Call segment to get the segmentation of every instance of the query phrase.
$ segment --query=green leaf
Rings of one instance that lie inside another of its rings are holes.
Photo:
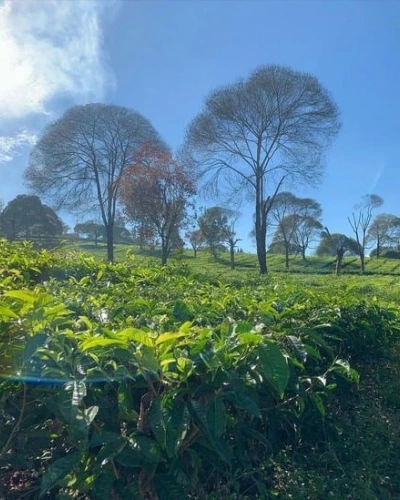
[[[174,400],[171,407],[165,405],[162,400],[157,399],[153,401],[149,416],[151,428],[160,446],[165,449],[169,457],[173,457],[178,449],[186,434],[189,421],[188,411],[184,402],[178,399]]]
[[[81,345],[81,350],[84,352],[88,350],[93,349],[100,347],[118,346],[123,347],[127,347],[127,345],[126,341],[116,339],[94,338],[84,340]]]
[[[18,315],[13,311],[6,305],[2,303],[0,305],[0,318],[2,321],[6,321],[11,318],[18,318]]]
[[[119,454],[124,449],[127,444],[127,442],[124,438],[120,436],[118,440],[112,441],[105,444],[100,451],[96,454],[96,462],[103,468],[108,462]]]
[[[268,383],[278,395],[282,399],[289,380],[289,369],[287,359],[283,354],[281,350],[275,342],[269,342],[258,347],[258,353],[262,371]]]
[[[307,356],[308,355],[306,347],[302,341],[299,338],[292,335],[287,335],[286,337],[289,341],[290,343],[293,347],[297,357],[303,364],[306,362]]]
[[[138,329],[131,327],[132,328],[127,328],[116,333],[116,337],[123,339],[136,341],[146,346],[151,347],[155,344],[153,340],[148,333]]]
[[[318,394],[314,393],[312,395],[311,393],[311,398],[313,401],[319,412],[323,418],[325,417],[326,413],[325,408],[323,402],[321,398]]]
[[[82,381],[73,381],[65,384],[60,394],[59,399],[59,408],[62,414],[67,421],[71,423],[77,418],[78,410],[81,403],[83,399],[86,395],[86,384]]]
[[[225,406],[221,398],[217,397],[213,397],[208,406],[207,411],[206,417],[207,427],[212,436],[216,439],[220,438],[224,433],[226,429],[227,416],[226,415]]]
[[[245,345],[252,344],[257,344],[261,343],[264,337],[261,335],[256,333],[252,333],[248,332],[249,333],[242,333],[238,335],[238,339],[240,343]]]
[[[28,290],[11,290],[4,293],[4,296],[15,298],[20,300],[31,305],[33,305],[34,301],[38,298],[38,296],[32,292]]]
[[[236,326],[235,332],[237,333],[235,334],[242,334],[251,333],[254,327],[254,326],[252,323],[244,321],[239,321]]]
[[[172,340],[176,340],[183,337],[187,336],[187,334],[183,332],[173,333],[168,332],[163,334],[162,334],[158,337],[156,341],[156,345],[159,345]]]
[[[52,463],[46,470],[43,475],[41,485],[40,493],[39,498],[43,498],[45,494],[58,484],[58,482],[65,478],[69,474],[73,471],[80,459],[80,452],[74,452],[59,459]]]
[[[233,387],[233,390],[225,392],[224,395],[225,399],[234,403],[237,407],[246,411],[250,414],[256,416],[254,417],[261,418],[261,413],[257,401],[251,396],[249,391],[244,387]]]

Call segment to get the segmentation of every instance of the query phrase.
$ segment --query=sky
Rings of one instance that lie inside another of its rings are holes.
[[[176,150],[182,145],[187,125],[202,109],[205,97],[217,87],[248,76],[258,65],[279,64],[313,74],[331,94],[341,111],[342,129],[326,155],[324,181],[315,189],[289,186],[297,195],[315,198],[323,207],[323,223],[333,232],[351,233],[347,218],[364,195],[375,192],[385,200],[380,212],[400,214],[400,1],[353,1],[337,0],[292,1],[212,0],[149,1],[129,0],[0,0],[0,197],[5,203],[27,190],[23,182],[23,173],[28,164],[29,153],[46,124],[62,115],[70,106],[92,102],[112,103],[134,109],[149,119],[167,143]],[[241,216],[237,229],[243,250],[254,251],[254,243],[247,237],[252,227],[252,206],[239,205]],[[67,214],[61,214],[71,226],[75,223]],[[207,205],[218,203],[210,200]]]

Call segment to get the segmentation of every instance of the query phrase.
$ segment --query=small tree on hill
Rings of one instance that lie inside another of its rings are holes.
[[[348,217],[349,223],[354,233],[358,246],[358,255],[360,259],[360,269],[362,274],[365,270],[365,256],[368,230],[370,226],[374,209],[381,206],[383,203],[383,199],[379,196],[375,194],[369,194],[363,197],[362,202],[355,207],[356,211],[352,213],[351,217]]]
[[[83,235],[92,240],[94,240],[96,247],[98,244],[98,240],[105,237],[105,229],[103,224],[97,223],[92,220],[80,223],[77,223],[74,228],[75,233],[79,236]]]
[[[376,250],[375,254],[378,259],[381,254],[381,250],[384,248],[389,248],[398,245],[400,238],[400,217],[390,214],[383,213],[377,215],[368,228],[367,239],[370,242],[375,242],[376,246]]]
[[[194,258],[198,257],[197,256],[197,251],[202,247],[204,240],[201,232],[200,229],[194,229],[196,230],[188,231],[185,236],[189,241],[194,253]]]
[[[335,269],[335,274],[340,276],[342,269],[343,257],[347,254],[358,255],[358,244],[354,239],[350,238],[343,234],[337,233],[330,233],[327,227],[321,235],[322,237],[315,254],[320,256],[327,255],[336,256]]]

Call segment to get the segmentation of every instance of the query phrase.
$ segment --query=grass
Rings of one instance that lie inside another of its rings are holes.
[[[281,255],[271,255],[266,256],[269,271],[273,273],[320,274],[329,275],[334,274],[335,258],[327,256],[308,256],[305,261],[299,256],[290,257],[290,269],[285,269],[285,257]],[[230,269],[229,253],[220,253],[217,259],[213,258],[207,250],[201,250],[196,253],[198,257],[194,258],[193,251],[185,249],[178,260],[187,263],[194,272],[205,272],[222,273]],[[366,258],[365,275],[391,275],[400,276],[400,260],[383,258]],[[161,260],[160,250],[141,250],[136,246],[128,244],[115,244],[115,261],[120,262],[125,260],[127,251],[134,254],[139,264],[150,259]],[[100,243],[96,246],[93,242],[81,241],[74,244],[67,245],[66,248],[82,250],[100,259],[106,259],[107,249],[105,243]],[[235,257],[236,273],[258,271],[257,258],[255,254],[243,253],[237,253]],[[344,258],[342,270],[343,274],[360,275],[359,259],[353,256]],[[170,261],[177,261],[176,257],[172,254]]]

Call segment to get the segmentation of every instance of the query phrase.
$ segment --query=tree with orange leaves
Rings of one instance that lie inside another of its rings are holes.
[[[153,228],[161,243],[162,257],[162,265],[166,263],[172,249],[179,236],[179,230],[185,225],[190,198],[195,194],[195,185],[194,180],[188,171],[181,164],[176,161],[168,150],[148,143],[142,149],[135,164],[126,169],[120,192],[120,200],[126,216],[130,221]]]

